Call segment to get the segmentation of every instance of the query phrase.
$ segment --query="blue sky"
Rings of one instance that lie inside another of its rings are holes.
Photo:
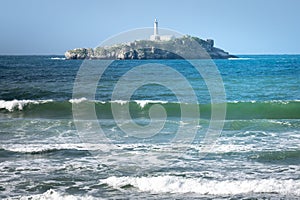
[[[94,47],[107,38],[120,32],[136,28],[151,27],[155,18],[159,19],[159,26],[202,38],[214,38],[216,46],[235,54],[300,54],[300,11],[300,0],[294,0],[177,0],[105,0],[0,0],[0,54],[63,54],[66,50],[78,47]]]

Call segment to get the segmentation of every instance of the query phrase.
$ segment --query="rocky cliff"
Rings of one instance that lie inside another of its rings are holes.
[[[214,47],[214,40],[203,40],[199,38],[189,36],[185,36],[181,38],[177,38],[167,41],[161,41],[141,40],[128,43],[114,45],[112,46],[98,47],[94,49],[90,48],[77,48],[72,50],[68,50],[65,54],[66,59],[110,59],[114,60],[119,59],[184,59],[210,59],[208,58],[217,59],[224,59],[236,57],[221,49]]]

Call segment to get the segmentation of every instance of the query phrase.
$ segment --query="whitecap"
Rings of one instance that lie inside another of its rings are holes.
[[[69,102],[72,103],[76,104],[81,103],[88,100],[86,99],[88,98],[83,97],[82,98],[74,99],[70,99]]]
[[[141,177],[117,177],[113,176],[108,178],[100,181],[102,183],[107,184],[115,188],[120,188],[127,185],[131,185],[139,190],[144,192],[163,193],[196,193],[200,194],[221,195],[234,195],[238,194],[259,193],[275,193],[287,195],[300,195],[300,182],[295,180],[266,179],[246,180],[225,180],[221,181],[180,177],[174,176]]]
[[[252,60],[252,58],[228,58],[228,60]]]
[[[0,109],[5,109],[11,112],[14,110],[23,110],[24,107],[29,104],[42,104],[50,102],[53,102],[53,100],[12,100],[10,101],[0,100]]]
[[[38,144],[32,143],[27,143],[25,144],[6,144],[0,145],[0,149],[1,148],[8,151],[22,153],[36,153],[54,150],[64,150],[68,149],[85,150],[91,151],[96,150],[100,150],[104,147],[103,146],[102,144],[81,143],[66,143],[56,144],[52,144],[36,143]]]
[[[153,100],[134,100],[134,102],[135,102],[142,108],[144,108],[147,104],[151,103],[152,104],[165,104],[169,102],[165,101]]]
[[[54,60],[65,60],[65,58],[63,57],[52,57],[49,59]]]
[[[111,103],[115,103],[123,105],[127,103],[128,103],[128,101],[120,100],[113,100],[115,101],[111,101]]]
[[[90,200],[97,199],[91,196],[86,195],[84,196],[79,196],[63,194],[52,189],[50,189],[48,190],[42,194],[33,195],[27,196],[23,196],[18,199],[23,200],[39,200],[43,199],[56,200]]]

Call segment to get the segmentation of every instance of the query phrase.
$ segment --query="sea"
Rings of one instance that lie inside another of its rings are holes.
[[[192,63],[197,63],[200,68],[207,64],[208,60],[124,60],[109,61],[101,60],[65,60],[63,56],[0,56],[0,199],[7,199],[300,199],[300,55],[241,55],[237,58],[221,60],[211,60],[214,66],[206,68],[201,74]],[[86,70],[85,76],[81,76],[79,72]],[[90,64],[92,68],[83,68]]]

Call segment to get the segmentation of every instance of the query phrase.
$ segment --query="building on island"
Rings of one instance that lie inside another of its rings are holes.
[[[158,23],[157,19],[155,19],[154,24],[154,31],[153,35],[150,36],[150,40],[159,41],[168,41],[175,38],[173,35],[159,35],[158,27]]]

